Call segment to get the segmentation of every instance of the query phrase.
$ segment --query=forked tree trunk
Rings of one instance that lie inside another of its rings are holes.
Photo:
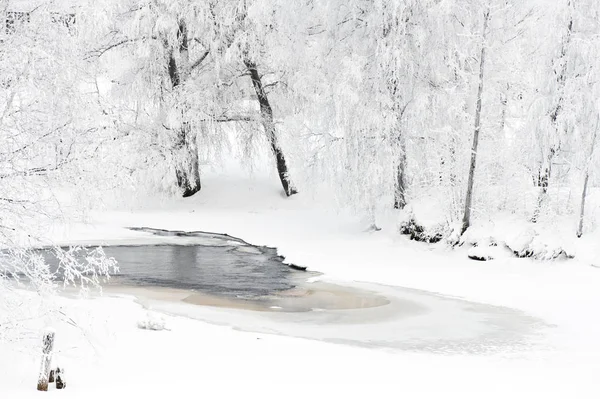
[[[484,18],[482,39],[480,61],[479,82],[475,115],[474,131],[468,180],[464,212],[461,230],[461,236],[467,230],[470,225],[470,221],[472,208],[472,201],[473,193],[474,177],[476,166],[476,161],[479,138],[481,128],[480,124],[481,118],[482,98],[484,86],[484,68],[485,64],[487,31],[490,14],[489,10],[485,11]]]
[[[263,84],[255,63],[245,58],[244,63],[250,75],[260,106],[261,120],[266,134],[271,146],[271,149],[276,159],[277,169],[280,180],[286,195],[290,196],[297,193],[290,180],[286,160],[279,144],[273,117],[273,112],[267,96],[264,90]]]

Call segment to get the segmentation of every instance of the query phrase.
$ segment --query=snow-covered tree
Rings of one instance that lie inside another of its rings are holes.
[[[72,189],[75,185],[88,187],[91,180],[96,178],[90,165],[96,162],[96,151],[108,138],[101,112],[87,92],[88,66],[83,60],[83,51],[71,10],[52,7],[53,3],[29,4],[7,2],[5,10],[7,25],[0,32],[0,96],[3,100],[0,115],[0,135],[4,144],[0,156],[0,186],[3,194],[0,199],[0,244],[3,249],[0,262],[0,329],[9,328],[18,322],[11,311],[13,303],[6,300],[16,280],[26,279],[39,295],[53,293],[60,276],[64,284],[76,284],[83,288],[95,286],[115,268],[114,260],[107,259],[101,249],[88,251],[80,248],[63,249],[55,248],[52,253],[61,261],[58,270],[51,270],[40,254],[28,249],[32,245],[48,244],[38,238],[48,224],[60,222],[64,213],[57,199],[57,190]]]

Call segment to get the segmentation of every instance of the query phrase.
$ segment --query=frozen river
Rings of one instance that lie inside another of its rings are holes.
[[[121,271],[104,290],[112,295],[133,295],[148,308],[250,331],[279,334],[361,346],[442,353],[516,353],[543,345],[543,331],[551,327],[541,321],[517,310],[466,301],[429,292],[375,284],[324,281],[318,273],[302,271],[286,265],[274,248],[254,246],[234,237],[202,232],[191,233],[144,229],[158,240],[154,244],[113,246],[105,247],[107,255],[116,257]]]

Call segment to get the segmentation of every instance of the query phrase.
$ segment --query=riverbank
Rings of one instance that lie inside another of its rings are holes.
[[[277,180],[250,181],[216,176],[205,178],[205,191],[194,197],[147,205],[143,209],[127,210],[110,210],[90,213],[87,224],[54,225],[47,233],[47,242],[115,245],[134,242],[152,244],[173,242],[178,237],[161,237],[140,231],[132,231],[127,227],[148,227],[171,230],[217,232],[241,238],[252,244],[276,247],[279,254],[285,256],[286,261],[324,274],[324,278],[339,281],[360,281],[414,288],[500,306],[515,307],[560,324],[562,320],[560,310],[571,301],[592,306],[599,304],[600,269],[593,267],[588,263],[575,260],[538,261],[529,259],[505,258],[484,262],[468,260],[466,249],[452,249],[442,243],[431,245],[410,241],[396,232],[396,214],[391,213],[381,222],[382,231],[367,231],[368,224],[348,213],[340,213],[321,206],[317,200],[299,195],[288,198],[282,197]]]
[[[80,300],[58,298],[55,303],[68,317],[69,322],[60,323],[42,318],[35,322],[27,322],[27,334],[18,342],[0,344],[0,391],[3,397],[25,399],[42,396],[35,389],[39,358],[38,333],[44,324],[52,323],[56,330],[56,362],[67,369],[68,388],[63,391],[50,391],[46,395],[64,398],[149,397],[185,397],[196,395],[223,398],[237,397],[260,398],[323,396],[395,398],[402,395],[418,398],[442,397],[479,398],[533,397],[564,398],[573,393],[572,383],[583,383],[594,371],[581,375],[564,372],[558,359],[497,355],[448,354],[405,351],[395,352],[274,335],[239,331],[234,328],[197,321],[191,318],[174,316],[147,309],[129,296]],[[143,330],[137,326],[158,319],[164,327],[162,331]],[[577,389],[587,389],[589,385],[578,385]],[[579,398],[592,396],[574,395]]]

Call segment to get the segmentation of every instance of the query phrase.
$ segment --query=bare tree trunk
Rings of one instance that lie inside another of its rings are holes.
[[[405,180],[406,162],[406,143],[404,135],[400,133],[397,139],[399,143],[399,147],[398,162],[396,169],[396,185],[394,203],[394,209],[403,209],[406,205],[406,184]]]
[[[200,191],[201,187],[199,168],[198,153],[195,138],[190,132],[189,124],[184,122],[179,132],[178,141],[176,145],[176,175],[178,187],[183,190],[182,197],[189,197]]]
[[[396,124],[397,134],[396,139],[398,152],[397,156],[398,158],[396,168],[394,200],[394,209],[404,209],[407,203],[406,200],[406,138],[402,128],[402,120],[410,101],[408,101],[401,107],[395,107],[396,117]],[[392,91],[391,95],[396,96],[397,91],[397,81],[393,81]]]
[[[480,60],[479,83],[475,115],[474,131],[468,180],[464,212],[461,230],[461,236],[467,230],[470,225],[474,179],[476,164],[477,151],[481,126],[480,127],[481,118],[482,98],[484,86],[484,71],[486,51],[486,43],[488,23],[490,18],[490,13],[487,9],[484,14],[484,18],[482,39]]]
[[[201,183],[199,169],[198,155],[195,135],[192,133],[189,121],[186,119],[185,112],[182,111],[182,116],[181,125],[178,129],[175,147],[175,165],[176,181],[178,186],[182,191],[182,197],[190,197],[201,190]],[[168,65],[168,72],[173,90],[177,88],[187,76],[189,72],[189,61],[188,32],[187,27],[184,21],[180,20],[177,34],[179,41],[179,45],[180,65],[178,65],[172,49],[169,54]]]
[[[180,19],[179,23],[177,35],[179,42],[179,49],[180,61],[179,72],[183,80],[188,79],[189,69],[189,54],[188,31],[185,21],[181,20]]]
[[[596,122],[596,126],[594,132],[590,146],[589,152],[586,161],[584,172],[584,181],[582,190],[580,210],[579,220],[577,230],[577,237],[581,237],[583,233],[583,229],[585,210],[585,206],[589,176],[589,167],[594,152],[598,130],[600,122],[600,115],[599,115]]]
[[[589,173],[587,169],[586,169],[585,173],[583,186],[581,198],[580,212],[578,225],[577,232],[577,237],[579,238],[582,236],[583,232],[583,225],[585,210],[585,202],[587,193],[587,189],[589,177]]]
[[[539,171],[536,180],[536,184],[539,189],[539,193],[537,203],[531,221],[532,223],[536,223],[539,219],[540,213],[544,202],[547,197],[548,188],[552,170],[552,165],[553,161],[556,151],[554,148],[551,148],[549,153]]]
[[[288,169],[284,155],[279,144],[273,117],[273,112],[264,89],[261,78],[259,74],[255,63],[245,58],[244,63],[250,74],[255,91],[259,101],[262,124],[269,140],[273,154],[275,154],[278,173],[281,182],[286,195],[290,196],[297,193],[289,178]]]

